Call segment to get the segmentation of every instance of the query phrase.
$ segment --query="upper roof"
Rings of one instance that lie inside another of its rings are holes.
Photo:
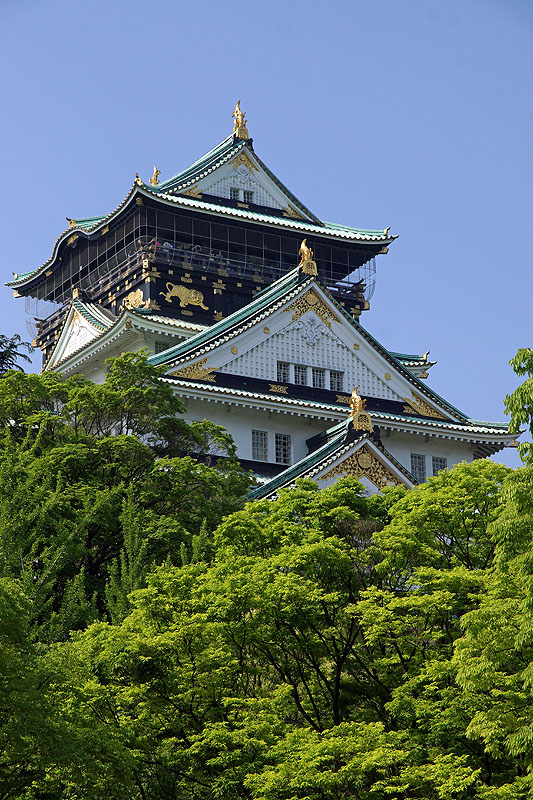
[[[164,204],[247,222],[257,223],[306,234],[370,245],[378,252],[381,247],[384,251],[398,237],[390,235],[389,229],[363,229],[320,220],[275,176],[254,151],[252,139],[243,139],[231,134],[187,168],[168,180],[156,183],[142,181],[137,175],[127,195],[112,212],[102,215],[68,220],[70,226],[61,233],[54,244],[50,258],[37,268],[16,275],[5,285],[16,288],[24,286],[52,267],[57,259],[61,245],[75,236],[90,238],[100,235],[111,222],[143,196]],[[271,198],[265,203],[247,203],[231,201],[227,192],[228,181],[233,183],[239,176],[239,170],[245,174],[240,181],[253,180],[261,189],[261,197]],[[215,187],[222,182],[226,186],[224,190]]]
[[[154,188],[157,193],[166,194],[182,193],[191,186],[202,180],[228,162],[234,159],[241,151],[246,149],[249,154],[253,154],[252,163],[256,162],[261,167],[263,171],[289,198],[301,213],[302,217],[322,225],[320,220],[300,201],[292,193],[268,168],[254,152],[252,139],[245,140],[237,138],[234,134],[230,135],[188,167],[172,178],[160,183]]]

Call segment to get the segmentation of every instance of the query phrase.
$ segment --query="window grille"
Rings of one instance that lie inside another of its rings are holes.
[[[326,382],[326,370],[322,368],[318,368],[312,367],[312,383],[313,387],[321,389],[325,388]]]
[[[339,371],[330,370],[329,383],[330,389],[331,391],[342,392],[344,389],[344,385],[343,381],[344,373]]]
[[[417,481],[421,483],[425,481],[426,477],[426,463],[424,455],[420,454],[411,453],[411,472]]]
[[[432,472],[433,476],[437,476],[441,470],[447,470],[447,459],[442,457],[438,457],[432,456]]]
[[[307,366],[296,364],[294,367],[294,383],[298,385],[307,385]]]
[[[291,464],[291,436],[287,434],[276,433],[275,436],[276,464]]]
[[[170,347],[171,345],[165,342],[157,341],[156,340],[155,345],[154,354],[158,354],[164,351]]]
[[[243,190],[243,202],[246,203],[251,203],[253,200],[253,191],[249,190]]]
[[[239,199],[239,189],[235,187],[230,187],[230,199],[236,201],[240,200]]]
[[[252,459],[259,461],[268,461],[268,435],[267,431],[257,430],[252,430]]]
[[[288,383],[290,379],[290,364],[287,362],[277,361],[277,382],[283,382]]]

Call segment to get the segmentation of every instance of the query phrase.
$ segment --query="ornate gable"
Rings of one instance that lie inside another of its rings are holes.
[[[111,321],[103,318],[100,310],[98,310],[99,318],[89,319],[83,312],[83,308],[80,303],[78,308],[74,303],[68,312],[58,338],[57,343],[46,366],[49,370],[57,363],[62,361],[94,340],[111,325]]]
[[[277,368],[279,362],[318,368],[327,368],[343,374],[343,392],[350,392],[356,384],[363,395],[392,400],[402,401],[402,397],[397,393],[359,356],[359,352],[350,347],[338,334],[330,329],[323,320],[311,313],[305,313],[294,321],[290,320],[285,327],[273,334],[265,334],[262,341],[244,352],[237,348],[240,354],[218,368],[221,372],[273,381],[278,381]]]
[[[251,493],[252,499],[274,498],[282,488],[291,488],[299,478],[313,479],[322,489],[332,486],[338,479],[350,477],[360,480],[369,495],[382,491],[385,487],[401,485],[412,488],[415,480],[375,437],[373,433],[356,432],[347,427],[334,440],[306,457]]]
[[[207,175],[194,183],[193,187],[186,189],[183,193],[192,193],[196,197],[210,195],[238,202],[241,207],[246,208],[251,204],[282,210],[287,217],[312,220],[310,215],[304,213],[300,204],[297,208],[293,199],[282,184],[271,176],[250,147],[244,147],[238,151],[234,157],[217,167]]]

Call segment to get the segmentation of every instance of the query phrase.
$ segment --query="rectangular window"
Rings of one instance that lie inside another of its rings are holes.
[[[343,376],[343,372],[332,370],[330,370],[329,382],[331,391],[342,392],[344,389]]]
[[[170,343],[163,342],[159,341],[156,341],[155,344],[155,351],[154,349],[155,354],[159,354],[167,349],[171,346]]]
[[[325,388],[326,382],[325,380],[326,376],[326,370],[322,368],[318,368],[312,367],[312,383],[313,387],[321,389]]]
[[[447,470],[447,459],[442,457],[432,457],[432,472],[433,476],[437,476],[441,470]]]
[[[277,382],[283,382],[288,383],[290,379],[290,365],[288,362],[278,361],[277,364]]]
[[[296,364],[294,367],[294,383],[298,385],[307,385],[307,370],[308,370],[307,366]]]
[[[238,201],[239,199],[239,189],[235,187],[230,187],[230,199],[233,200]]]
[[[268,461],[268,435],[267,431],[257,430],[252,430],[252,459],[259,461]]]
[[[275,436],[276,464],[291,464],[291,436],[287,434],[276,433]]]
[[[425,455],[412,453],[411,456],[411,472],[414,477],[421,483],[425,481],[426,477],[426,464]]]
[[[248,190],[244,190],[243,193],[243,202],[246,203],[251,203],[253,200],[253,191]]]

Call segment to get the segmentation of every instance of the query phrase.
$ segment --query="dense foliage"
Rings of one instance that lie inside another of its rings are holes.
[[[19,358],[29,363],[31,360],[28,354],[21,351],[24,349],[29,353],[33,352],[33,346],[26,342],[23,342],[19,334],[15,334],[10,337],[0,334],[0,375],[4,375],[11,370],[18,370],[22,371],[22,367],[18,363]]]
[[[321,492],[309,480],[281,493],[278,501],[243,502],[249,480],[239,469],[230,437],[209,422],[187,425],[178,416],[183,407],[141,353],[112,361],[106,383],[97,387],[83,380],[11,373],[0,382],[0,709],[0,800],[45,800],[384,800],[388,798],[515,800],[530,794],[533,753],[533,540],[532,465],[515,471],[486,460],[457,466],[409,492],[397,487],[369,499],[358,482],[348,478]],[[214,447],[225,458],[211,462]]]

